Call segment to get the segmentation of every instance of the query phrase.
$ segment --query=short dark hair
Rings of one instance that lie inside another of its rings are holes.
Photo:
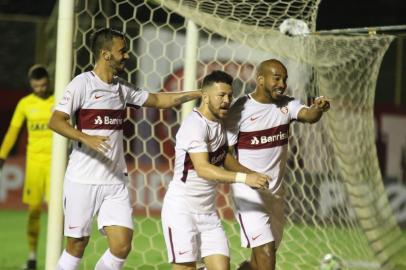
[[[202,83],[202,88],[208,87],[214,83],[224,83],[230,85],[232,85],[233,81],[233,78],[227,73],[223,71],[219,70],[214,70],[213,72],[205,76]]]
[[[102,28],[93,33],[90,38],[91,44],[91,50],[96,61],[97,60],[98,60],[100,52],[103,49],[111,49],[112,45],[113,38],[120,38],[124,39],[125,38],[124,33],[121,32],[117,30],[110,28]]]
[[[44,66],[36,64],[31,67],[28,72],[28,77],[31,81],[31,79],[37,80],[45,78],[49,78],[49,75],[47,70]]]

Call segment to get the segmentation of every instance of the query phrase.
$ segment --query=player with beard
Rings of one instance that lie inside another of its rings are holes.
[[[128,49],[124,34],[108,28],[97,30],[93,35],[91,47],[96,63],[93,70],[76,76],[68,85],[65,90],[62,98],[56,106],[48,126],[56,132],[74,141],[73,149],[69,159],[64,181],[63,204],[65,217],[64,224],[64,234],[67,238],[66,247],[58,262],[57,269],[64,270],[74,270],[78,268],[86,246],[87,246],[92,228],[92,219],[97,215],[98,227],[101,232],[106,235],[109,247],[96,264],[95,270],[116,270],[121,269],[130,251],[133,232],[132,210],[126,184],[128,175],[123,151],[123,125],[126,106],[163,108],[167,108],[179,105],[184,102],[201,97],[201,91],[170,93],[151,93],[144,91],[116,76],[124,67],[125,61],[129,58]],[[76,127],[71,126],[69,120],[74,120]]]
[[[46,125],[51,116],[54,99],[53,93],[50,88],[50,80],[48,72],[45,67],[39,65],[35,65],[30,68],[28,76],[32,93],[21,99],[18,103],[0,149],[0,172],[9,153],[16,141],[22,126],[25,122],[28,133],[28,140],[26,156],[26,162],[25,177],[23,195],[23,202],[28,205],[27,236],[29,251],[29,257],[24,269],[33,270],[37,270],[37,253],[40,228],[40,219],[44,198],[47,203],[49,196],[52,140],[52,133]]]
[[[162,223],[169,260],[175,270],[191,270],[196,269],[196,261],[203,258],[207,270],[226,270],[230,269],[228,242],[217,213],[215,203],[217,182],[230,183],[238,182],[250,188],[267,189],[268,181],[266,175],[255,173],[240,165],[229,152],[223,121],[228,112],[232,97],[232,77],[223,71],[215,71],[203,78],[202,89],[202,101],[200,107],[192,111],[182,123],[176,136],[174,175],[165,196],[162,211]]]
[[[232,185],[232,191],[235,208],[235,216],[240,225],[241,246],[252,249],[250,262],[244,262],[239,269],[249,269],[270,270],[275,269],[276,261],[276,251],[282,238],[284,218],[283,203],[284,198],[283,183],[283,177],[288,156],[288,150],[289,126],[291,122],[296,120],[307,123],[316,123],[330,107],[328,99],[324,97],[316,98],[314,104],[308,107],[300,103],[300,101],[284,94],[286,89],[288,76],[286,67],[279,61],[274,58],[263,62],[257,67],[256,83],[257,83],[255,91],[238,99],[230,109],[226,122],[228,141],[231,150],[235,151],[238,161],[249,169],[265,174],[270,178],[269,189],[265,192],[261,192],[238,183]]]

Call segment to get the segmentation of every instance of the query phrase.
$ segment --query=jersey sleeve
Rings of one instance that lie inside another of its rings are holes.
[[[86,80],[83,76],[79,77],[79,76],[73,79],[67,86],[64,91],[63,97],[61,99],[56,105],[54,110],[60,111],[72,116],[78,109],[82,107],[85,99],[85,90]]]
[[[10,124],[10,126],[20,129],[26,118],[25,111],[26,102],[23,99],[19,101],[13,114]]]
[[[291,119],[297,119],[299,113],[301,109],[307,107],[307,106],[302,104],[299,99],[294,99],[288,103],[288,109],[290,116]]]
[[[149,92],[137,87],[134,85],[130,83],[123,80],[121,80],[121,82],[126,93],[126,104],[131,106],[140,107],[144,104],[148,97],[149,93]]]
[[[196,119],[188,118],[182,124],[176,136],[176,143],[178,147],[184,150],[189,153],[193,153],[208,152],[208,144],[207,140],[208,136],[206,126],[200,121],[196,121]]]
[[[10,125],[3,140],[2,144],[0,148],[0,158],[5,159],[6,159],[11,149],[15,143],[17,139],[20,129],[26,118],[25,113],[25,108],[26,104],[24,100],[25,99],[21,99],[18,103],[14,112],[11,120]]]

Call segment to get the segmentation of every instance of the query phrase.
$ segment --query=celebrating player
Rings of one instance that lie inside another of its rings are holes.
[[[25,269],[33,270],[36,269],[36,258],[40,227],[40,217],[43,200],[48,201],[49,195],[51,150],[52,140],[52,133],[48,128],[47,124],[51,115],[54,102],[54,98],[49,88],[49,76],[47,71],[43,66],[35,65],[29,69],[28,77],[33,93],[21,99],[18,103],[0,150],[0,169],[2,168],[7,157],[18,136],[23,123],[26,122],[28,133],[28,142],[26,156],[26,162],[25,179],[23,195],[23,202],[28,204],[28,215],[27,234],[29,250],[29,255]]]
[[[176,136],[174,175],[164,199],[162,214],[162,223],[169,260],[172,264],[174,270],[181,270],[196,269],[196,261],[203,257],[207,270],[224,270],[229,269],[229,252],[227,240],[215,207],[216,188],[217,182],[225,182],[230,183],[239,182],[249,188],[267,189],[269,179],[264,175],[255,173],[240,165],[228,151],[226,135],[222,121],[227,114],[232,98],[232,77],[221,71],[215,71],[205,77],[202,84],[202,101],[200,107],[194,110],[183,122]]]
[[[67,238],[66,247],[58,262],[57,269],[73,270],[78,268],[90,235],[93,216],[98,214],[98,229],[107,236],[109,247],[96,264],[95,270],[116,270],[121,269],[127,256],[130,251],[133,232],[132,211],[128,191],[125,185],[127,173],[123,150],[123,128],[124,114],[126,105],[133,106],[142,106],[158,108],[168,108],[202,96],[200,91],[194,91],[179,93],[149,93],[136,87],[116,76],[116,74],[124,69],[124,65],[129,56],[124,34],[108,28],[98,30],[93,35],[91,47],[96,63],[93,71],[83,73],[75,77],[66,88],[63,97],[57,105],[49,123],[50,128],[56,132],[75,141],[65,176],[63,201],[65,218],[64,233]],[[68,121],[73,118],[76,122],[76,128],[72,127]]]
[[[282,236],[284,219],[283,202],[284,198],[283,185],[283,179],[288,153],[289,124],[296,119],[301,122],[316,123],[330,107],[328,99],[321,97],[317,98],[312,106],[308,107],[302,104],[297,100],[288,96],[284,95],[288,75],[285,67],[279,60],[271,59],[261,63],[258,67],[256,81],[257,85],[255,91],[238,99],[230,109],[226,123],[229,145],[234,148],[239,162],[248,168],[268,175],[271,180],[267,192],[261,192],[239,183],[232,185],[233,198],[235,205],[235,215],[240,225],[241,246],[252,249],[251,260],[242,264],[239,269],[275,269],[276,250],[280,243]]]

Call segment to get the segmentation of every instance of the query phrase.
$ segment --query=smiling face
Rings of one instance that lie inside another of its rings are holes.
[[[104,54],[104,58],[107,62],[109,66],[112,70],[113,74],[117,74],[119,72],[124,70],[126,60],[130,59],[129,58],[128,50],[126,45],[126,41],[122,38],[118,37],[114,37],[112,41],[111,49],[106,51],[102,52]]]
[[[257,78],[257,89],[260,94],[271,102],[277,101],[283,98],[287,87],[286,82],[288,77],[286,68],[283,64],[276,60],[269,60],[262,63],[259,67]]]

